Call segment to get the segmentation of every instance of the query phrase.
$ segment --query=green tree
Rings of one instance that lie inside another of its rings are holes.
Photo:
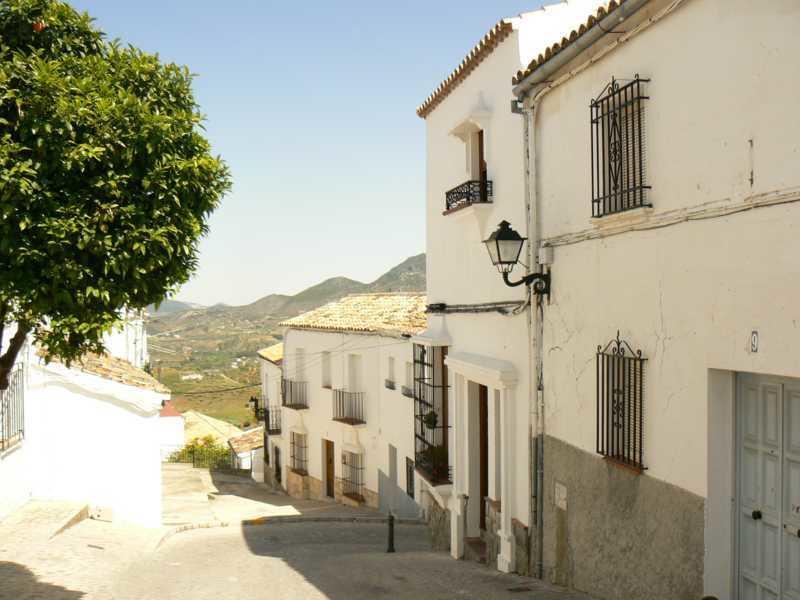
[[[122,307],[139,308],[159,302],[190,277],[197,265],[197,243],[207,230],[206,221],[230,186],[230,173],[221,158],[213,156],[202,130],[203,118],[191,90],[192,76],[186,67],[162,63],[158,57],[105,39],[89,17],[56,0],[0,0],[0,341],[6,324],[16,322],[18,327],[0,361],[0,390],[8,386],[8,375],[29,333],[46,357],[71,362],[87,352],[103,352],[102,335],[113,326]]]

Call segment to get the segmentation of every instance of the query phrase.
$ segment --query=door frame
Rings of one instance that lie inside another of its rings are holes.
[[[333,441],[328,439],[323,438],[323,451],[325,482],[325,496],[328,498],[335,498],[335,446]]]

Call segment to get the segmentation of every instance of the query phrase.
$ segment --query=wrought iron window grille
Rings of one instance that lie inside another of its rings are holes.
[[[21,363],[9,374],[9,387],[4,391],[0,392],[0,451],[6,450],[22,442],[24,438],[24,367]]]
[[[444,360],[447,353],[447,347],[428,347],[415,343],[413,364],[414,374],[415,425],[415,467],[431,483],[435,485],[452,482],[449,463],[448,446],[449,429],[447,408],[448,400],[447,370]]]
[[[481,179],[467,181],[449,190],[445,193],[446,203],[446,212],[474,204],[478,204],[491,203],[493,196],[493,186],[490,180]]]
[[[343,451],[341,456],[342,460],[342,475],[340,482],[342,493],[345,496],[360,502],[364,502],[364,464],[363,455],[360,454]]]
[[[290,443],[290,468],[296,473],[300,475],[308,475],[307,466],[308,462],[307,443],[307,438],[305,434],[300,434],[295,432],[291,432]]]
[[[333,390],[333,420],[351,425],[358,425],[365,424],[364,401],[364,392],[351,392],[340,389]]]
[[[651,206],[646,194],[652,187],[647,185],[646,172],[645,121],[644,101],[649,99],[642,88],[651,80],[640,78],[637,73],[634,78],[625,82],[613,78],[599,96],[590,101],[592,217],[600,217],[637,208]]]
[[[281,386],[282,406],[296,410],[309,409],[307,389],[307,382],[303,381],[295,381],[283,378],[281,382]]]
[[[597,346],[596,363],[597,401],[596,411],[597,417],[596,440],[597,453],[609,459],[641,471],[646,469],[643,458],[644,402],[645,359],[640,350],[634,351],[627,341],[621,340],[618,332],[617,337],[604,346]]]

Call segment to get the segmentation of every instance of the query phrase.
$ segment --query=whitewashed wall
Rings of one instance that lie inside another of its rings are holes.
[[[800,205],[790,203],[726,216],[700,212],[699,216],[714,217],[554,247],[554,295],[546,309],[545,342],[548,433],[588,451],[594,451],[595,395],[594,351],[620,331],[648,359],[646,447],[648,474],[706,496],[707,380],[709,368],[800,376],[800,356],[793,350],[800,339],[796,307],[787,299],[796,295],[800,272],[798,229]],[[800,155],[800,119],[792,118],[800,98],[800,89],[788,73],[796,71],[799,43],[793,33],[800,24],[796,1],[771,2],[769,10],[745,0],[708,0],[685,3],[679,10],[543,98],[538,109],[536,151],[544,238],[591,231],[612,217],[592,222],[590,199],[589,103],[613,77],[628,78],[636,74],[653,79],[647,88],[647,169],[653,213],[627,216],[627,225],[649,226],[675,211],[750,207],[770,194],[784,193],[797,200],[800,180],[796,157]],[[748,353],[750,332],[758,328],[762,341],[758,355]],[[755,183],[749,184],[751,159]]]
[[[377,494],[381,475],[388,476],[390,472],[388,444],[397,448],[398,486],[405,488],[405,458],[414,458],[413,400],[401,394],[406,362],[413,360],[410,341],[391,337],[293,330],[287,330],[284,342],[284,377],[307,381],[310,409],[301,411],[283,409],[284,459],[289,464],[289,440],[292,427],[304,427],[308,432],[308,472],[312,476],[323,481],[323,439],[332,440],[335,446],[335,477],[341,477],[341,450],[358,446],[364,450],[365,487]],[[322,364],[321,353],[325,351],[330,351],[332,388],[347,388],[347,360],[350,353],[361,356],[366,425],[353,427],[332,420],[332,391],[322,387]],[[384,381],[388,376],[388,359],[391,355],[395,360],[396,390],[385,389]],[[305,374],[297,373],[297,349],[305,350]]]
[[[161,466],[158,410],[165,395],[120,384],[92,375],[71,371],[58,364],[52,363],[48,366],[32,365],[30,373],[30,386],[26,393],[26,450],[29,460],[32,494],[36,498],[87,502],[93,507],[110,510],[114,520],[158,527],[161,521]]]
[[[185,443],[185,424],[183,416],[173,416],[167,417],[159,416],[158,423],[158,431],[160,450],[162,459],[166,459],[174,452],[184,447]]]

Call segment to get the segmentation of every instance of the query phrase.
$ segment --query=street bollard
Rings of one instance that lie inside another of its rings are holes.
[[[394,540],[394,515],[389,513],[388,518],[388,542],[387,553],[395,553]]]

